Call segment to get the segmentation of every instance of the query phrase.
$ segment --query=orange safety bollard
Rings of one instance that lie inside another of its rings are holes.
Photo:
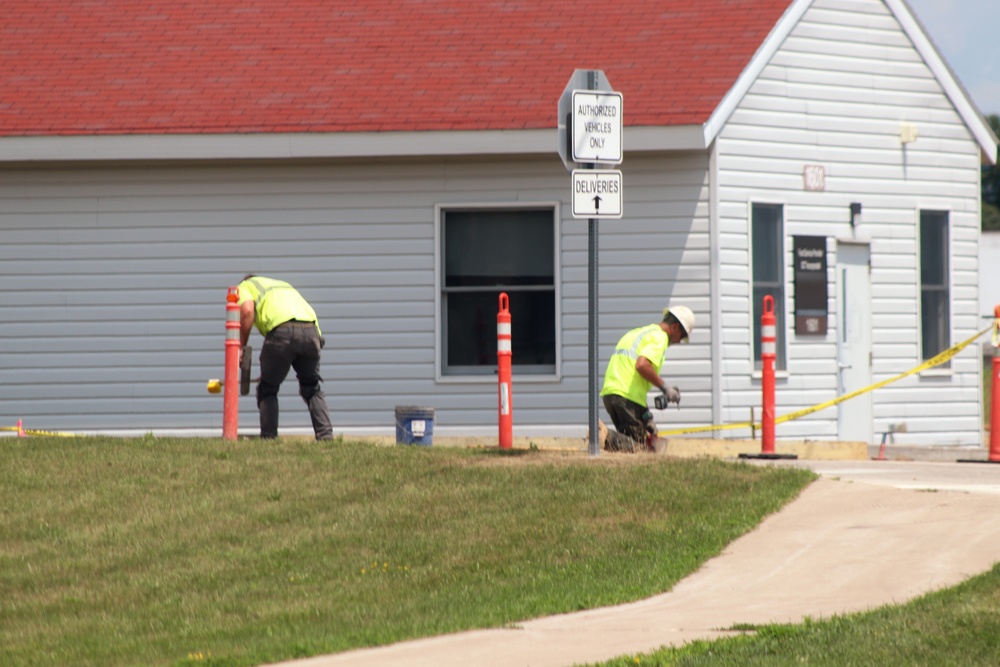
[[[755,458],[774,459],[783,458],[796,459],[796,454],[775,454],[775,370],[776,348],[776,317],[774,311],[774,300],[772,295],[766,295],[763,299],[763,310],[761,318],[762,404],[762,419],[761,423],[762,445],[760,454],[740,454],[740,458]]]
[[[512,433],[511,372],[512,355],[511,346],[511,316],[509,310],[509,301],[507,293],[500,293],[499,298],[499,310],[497,318],[498,393],[498,409],[499,445],[501,449],[511,449],[513,440]]]
[[[776,352],[776,322],[773,299],[772,295],[766,295],[763,300],[763,311],[761,319],[762,401],[762,454],[774,454],[775,436],[774,430],[775,406],[775,378],[774,371]]]
[[[989,411],[989,418],[990,442],[988,459],[957,459],[958,463],[981,463],[1000,464],[1000,304],[994,310],[995,317],[992,336],[993,356],[991,361],[990,384],[992,394]]]
[[[230,287],[227,294],[226,314],[225,367],[223,390],[223,432],[222,436],[224,440],[237,440],[238,424],[239,396],[238,392],[239,384],[238,374],[239,370],[241,344],[240,333],[240,311],[238,303],[238,288]]]
[[[1000,304],[995,309],[995,318],[992,342],[994,349],[991,372],[991,392],[992,390],[990,421],[991,428],[989,462],[1000,463]]]

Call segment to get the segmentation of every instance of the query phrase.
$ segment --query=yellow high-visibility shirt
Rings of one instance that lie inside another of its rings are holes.
[[[653,324],[631,330],[620,339],[608,364],[601,396],[612,394],[621,396],[641,405],[646,405],[646,395],[653,384],[641,376],[635,367],[639,356],[646,357],[652,364],[658,374],[664,361],[666,350],[669,344],[669,335],[657,324]]]
[[[319,331],[318,319],[313,309],[294,287],[283,281],[256,276],[241,282],[238,286],[239,298],[238,302],[240,306],[249,299],[255,301],[255,326],[263,336],[281,324],[293,320],[315,322]]]

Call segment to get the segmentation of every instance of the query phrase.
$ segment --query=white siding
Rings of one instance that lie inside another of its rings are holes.
[[[514,427],[568,425],[582,436],[587,420],[587,221],[570,218],[570,177],[554,152],[550,158],[321,164],[205,165],[66,168],[13,168],[0,171],[0,424],[12,425],[19,417],[31,429],[87,431],[221,429],[222,397],[205,393],[206,380],[223,375],[226,288],[250,271],[291,281],[315,306],[328,344],[323,355],[324,383],[335,427],[392,430],[394,405],[434,405],[437,427],[496,432],[496,382],[435,383],[434,206],[455,203],[563,202],[560,245],[562,365],[560,381],[514,381]],[[708,252],[705,156],[698,154],[669,158],[639,158],[625,163],[625,218],[601,223],[601,366],[624,329],[658,320],[661,308],[676,299],[691,306],[708,323]],[[667,371],[686,390],[683,417],[693,423],[710,421],[708,326],[691,345],[672,355]],[[293,376],[282,388],[282,431],[310,430]],[[254,432],[258,420],[253,395],[241,399],[241,430]],[[250,341],[258,352],[261,338],[254,333]]]
[[[682,406],[654,413],[658,426],[663,429],[712,424],[711,304],[708,165],[708,154],[691,152],[668,158],[627,156],[623,163],[625,202],[624,219],[601,221],[599,282],[601,359],[599,384],[603,379],[605,364],[619,338],[630,329],[662,320],[662,309],[670,305],[688,305],[696,315],[696,326],[690,343],[669,347],[661,373],[668,383],[682,389]],[[575,301],[564,291],[565,307],[578,314],[579,345],[575,353],[584,375],[587,358],[586,319],[587,220],[564,222],[564,231],[571,226],[579,226],[579,292]]]
[[[816,0],[741,101],[717,139],[722,337],[723,421],[743,421],[759,396],[759,382],[750,375],[748,203],[755,201],[784,203],[788,323],[792,322],[791,236],[803,234],[850,239],[849,203],[863,203],[863,220],[856,237],[872,241],[873,382],[889,378],[920,363],[919,326],[918,218],[920,208],[950,211],[952,254],[952,342],[959,342],[977,331],[977,255],[980,148],[890,11],[878,0]],[[895,440],[912,444],[978,444],[981,439],[978,358],[971,348],[953,361],[951,372],[943,376],[914,376],[874,392],[874,432],[886,431],[889,423],[905,421],[910,431]],[[836,298],[833,286],[836,243],[830,242],[830,331],[824,338],[798,336],[788,329],[788,377],[777,381],[777,413],[784,414],[837,396]],[[837,408],[830,408],[807,418],[777,426],[777,436],[834,439],[837,435]],[[804,192],[802,173],[806,164],[823,165],[826,175],[825,192]],[[899,141],[900,123],[917,124],[920,139],[904,148]]]

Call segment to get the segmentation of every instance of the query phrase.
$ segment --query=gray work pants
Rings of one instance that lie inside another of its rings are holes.
[[[635,452],[640,451],[650,451],[648,440],[649,436],[656,433],[656,426],[650,411],[644,406],[618,395],[609,394],[602,397],[605,408],[611,418],[617,432],[609,432],[605,447],[609,451]]]
[[[295,369],[299,385],[299,392],[308,407],[316,439],[332,438],[332,426],[324,393],[320,387],[322,379],[319,373],[321,349],[324,342],[313,322],[289,321],[278,326],[266,335],[259,359],[261,376],[257,389],[257,399],[260,416],[261,438],[276,438],[278,434],[279,408],[278,403],[278,392],[291,367]]]

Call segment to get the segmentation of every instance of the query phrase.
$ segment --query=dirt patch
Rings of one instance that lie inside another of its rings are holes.
[[[603,451],[597,456],[592,456],[586,451],[558,451],[539,449],[488,450],[483,448],[483,456],[468,459],[471,464],[485,466],[562,465],[591,465],[614,466],[643,465],[659,464],[668,461],[667,457],[657,456],[653,454],[627,454]]]
[[[590,456],[587,442],[579,438],[515,438],[512,449],[500,450],[496,438],[474,437],[434,436],[432,448],[461,448],[476,451],[482,455],[456,459],[454,465],[497,466],[549,465],[576,465],[580,464],[614,466],[661,463],[666,457],[648,453],[630,454],[602,451],[596,456]],[[393,436],[372,436],[344,439],[382,446],[397,446]]]

